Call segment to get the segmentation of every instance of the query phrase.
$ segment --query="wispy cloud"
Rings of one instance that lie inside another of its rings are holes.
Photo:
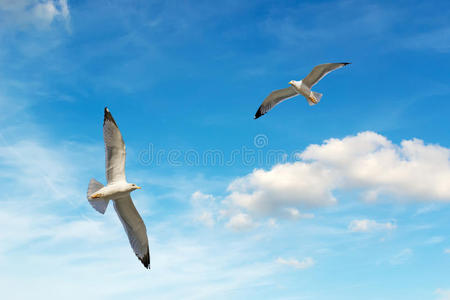
[[[205,194],[199,191],[195,191],[191,196],[191,203],[193,207],[194,211],[194,219],[195,221],[208,227],[212,227],[215,225],[217,216],[217,207],[216,200],[214,196],[210,194]]]
[[[34,0],[30,1],[19,0],[15,1],[0,1],[0,13],[2,16],[3,21],[1,23],[11,28],[18,29],[30,28],[32,27],[43,30],[47,29],[53,22],[59,20],[64,22],[68,22],[70,18],[70,12],[67,0],[48,0],[42,1]]]
[[[347,40],[349,37],[356,38],[374,38],[383,39],[385,33],[389,31],[398,21],[401,14],[401,10],[394,10],[387,6],[380,5],[369,1],[361,1],[357,3],[354,1],[342,1],[333,3],[303,3],[281,10],[273,11],[266,21],[264,28],[269,34],[273,34],[284,46],[302,45],[302,47],[315,48],[330,43],[336,43]],[[304,19],[298,17],[299,10],[306,16],[308,16],[308,22],[304,24]],[[360,29],[356,33],[354,28]]]
[[[435,299],[440,300],[450,300],[450,289],[446,289],[438,288],[437,290],[436,288],[435,295],[438,297]]]
[[[427,244],[437,244],[441,243],[446,239],[442,236],[433,236],[431,237],[424,242]]]
[[[66,299],[79,299],[80,292],[90,298],[109,298],[120,299],[121,293],[151,293],[160,299],[184,298],[189,299],[206,299],[232,293],[234,289],[257,285],[269,279],[277,271],[271,262],[263,263],[257,262],[253,257],[257,244],[251,241],[237,243],[231,240],[228,244],[233,250],[223,246],[224,238],[216,233],[210,232],[205,236],[197,231],[189,233],[180,228],[175,229],[180,220],[173,220],[168,224],[159,224],[152,227],[149,236],[153,260],[151,272],[145,272],[131,251],[125,234],[113,211],[93,219],[68,221],[58,216],[48,215],[42,220],[33,215],[21,229],[7,219],[9,228],[14,231],[14,235],[6,236],[0,233],[2,271],[0,275],[0,286],[5,297],[27,298],[33,294],[35,298],[45,298],[46,287],[57,285],[52,291],[53,295],[66,295]],[[110,285],[109,289],[88,288],[99,274],[103,277],[104,283]],[[40,275],[36,277],[34,272],[22,272],[25,266],[33,265],[33,270],[39,270]],[[31,289],[17,289],[19,282],[26,283]],[[64,274],[52,271],[64,269]],[[144,284],[152,279],[152,286]],[[24,246],[33,242],[31,249]],[[195,292],[199,286],[203,287],[200,292]],[[172,289],[173,285],[177,285],[177,289]]]
[[[420,50],[428,50],[426,49],[432,50],[443,53],[447,53],[450,52],[450,27],[443,27],[419,34],[409,38],[405,39],[404,46],[411,49]]]
[[[374,220],[364,219],[360,219],[362,220],[355,220],[351,221],[348,227],[349,230],[353,232],[369,232],[376,231],[385,230],[389,231],[394,229],[398,226],[392,222],[380,223]]]
[[[77,189],[78,180],[74,175],[78,174],[78,169],[70,161],[78,156],[76,152],[71,153],[68,148],[77,146],[73,144],[60,145],[59,149],[42,144],[38,141],[30,140],[25,140],[4,145],[0,145],[0,163],[5,171],[1,175],[4,181],[4,186],[11,186],[8,182],[23,188],[15,192],[25,191],[28,196],[33,196],[36,200],[40,199],[34,204],[43,204],[52,199],[58,199],[72,202],[82,194]],[[46,195],[49,199],[44,199]],[[91,147],[87,147],[86,150]]]
[[[413,256],[413,252],[412,249],[408,248],[405,248],[398,253],[394,255],[389,259],[389,263],[393,265],[398,265],[403,264],[410,260]]]
[[[316,264],[315,263],[314,259],[310,257],[306,257],[306,258],[300,261],[299,261],[295,259],[286,259],[279,257],[276,261],[277,263],[287,265],[293,267],[297,269],[307,269],[312,267]]]

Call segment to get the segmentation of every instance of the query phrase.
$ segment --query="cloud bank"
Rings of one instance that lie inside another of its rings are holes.
[[[353,190],[359,192],[362,200],[372,202],[387,198],[391,201],[450,202],[450,149],[435,144],[426,144],[420,139],[403,140],[398,146],[380,134],[368,131],[340,139],[334,138],[325,141],[320,145],[311,145],[298,155],[299,162],[276,164],[270,170],[256,169],[248,175],[235,179],[229,184],[226,199],[231,205],[255,215],[288,216],[292,209],[301,209],[315,207],[322,207],[336,204],[338,200],[332,193],[336,190]],[[361,220],[351,226],[355,230],[361,228],[390,227],[395,225],[372,223],[375,221]]]

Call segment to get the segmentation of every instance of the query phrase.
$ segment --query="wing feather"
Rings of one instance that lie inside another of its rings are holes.
[[[283,101],[298,95],[297,91],[291,86],[290,87],[273,91],[267,96],[261,105],[256,113],[254,118],[256,119],[263,115],[273,108],[275,106]]]
[[[121,181],[126,181],[125,170],[125,164],[126,154],[125,145],[120,131],[108,108],[105,108],[104,115],[103,131],[105,147],[105,161],[106,175],[108,183],[116,182]]]
[[[315,66],[312,70],[302,81],[305,85],[311,88],[325,76],[332,71],[347,65],[350,64],[345,62],[346,63],[328,63]]]
[[[130,195],[117,199],[113,199],[114,207],[124,228],[129,240],[131,246],[134,252],[138,258],[143,264],[146,268],[150,268],[150,258],[147,233],[146,227],[142,219],[133,203]]]

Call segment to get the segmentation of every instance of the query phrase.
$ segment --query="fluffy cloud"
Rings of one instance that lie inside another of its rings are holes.
[[[298,209],[294,208],[286,208],[285,211],[287,216],[293,219],[309,219],[314,218],[314,214],[308,213],[301,213]]]
[[[302,162],[297,162],[293,163],[279,164],[268,171],[258,169],[245,177],[236,179],[229,185],[228,190],[230,194],[227,198],[234,204],[253,212],[264,214],[273,213],[284,214],[290,208],[299,206],[306,207],[324,206],[335,204],[336,200],[331,193],[331,189],[334,185],[334,180],[333,175],[329,171],[315,164],[310,164]]]
[[[341,189],[362,191],[362,198],[367,201],[377,201],[382,194],[401,201],[450,202],[450,149],[435,145],[426,145],[423,141],[416,139],[402,141],[399,145],[395,145],[385,137],[373,132],[363,132],[356,135],[343,138],[326,140],[322,145],[309,145],[305,151],[297,155],[300,161],[289,163],[278,164],[269,170],[256,169],[251,173],[235,180],[229,185],[227,199],[231,204],[255,214],[286,216],[286,212],[293,208],[317,207],[336,204],[337,200],[332,194],[333,190]]]
[[[435,145],[426,145],[420,139],[404,140],[397,146],[386,138],[373,132],[362,132],[355,136],[347,137],[343,139],[328,139],[321,145],[312,145],[299,155],[301,159],[317,163],[328,170],[339,175],[340,181],[338,186],[364,188],[368,200],[376,200],[379,194],[388,194],[407,197],[425,201],[450,201],[450,153],[450,149]]]
[[[352,220],[348,227],[350,231],[355,232],[368,232],[382,230],[392,230],[396,228],[396,224],[390,222],[384,223],[379,223],[374,220],[363,219],[361,220]]]
[[[238,213],[230,218],[229,222],[225,226],[229,228],[236,231],[243,231],[256,227],[257,225],[248,214],[242,213]]]
[[[307,257],[301,261],[299,261],[295,259],[284,259],[280,257],[276,260],[277,263],[286,265],[291,266],[297,269],[306,269],[311,267],[315,265],[315,262],[313,258],[309,257]]]

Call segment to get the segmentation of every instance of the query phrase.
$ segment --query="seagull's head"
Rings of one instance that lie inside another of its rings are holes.
[[[295,81],[293,80],[292,79],[289,83],[290,85],[295,86]]]
[[[135,184],[130,183],[129,186],[132,191],[137,189],[141,189],[141,187],[140,187]]]

